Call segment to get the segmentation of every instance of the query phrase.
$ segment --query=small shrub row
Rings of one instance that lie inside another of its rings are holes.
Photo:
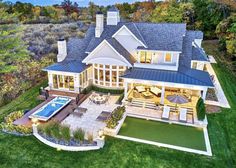
[[[111,116],[106,122],[108,128],[114,129],[118,124],[119,120],[121,120],[125,111],[125,106],[121,106],[117,107],[112,113]]]
[[[80,128],[74,131],[71,135],[69,126],[64,125],[60,125],[58,122],[54,121],[50,121],[50,122],[43,124],[39,125],[38,128],[39,133],[44,134],[44,136],[49,137],[51,137],[55,139],[58,144],[59,141],[63,141],[67,143],[68,144],[69,142],[74,140],[75,141],[81,145],[84,143],[85,137],[85,131]],[[92,134],[88,134],[88,138],[87,139],[90,144],[94,143],[93,142],[93,136]]]
[[[114,89],[102,88],[94,85],[90,85],[92,86],[89,86],[82,91],[83,94],[86,94],[93,90],[94,91],[100,92],[103,93],[119,94],[123,94],[124,92],[124,90],[122,89]]]
[[[32,133],[32,129],[31,127],[27,127],[22,125],[14,125],[13,122],[18,119],[22,117],[24,115],[23,111],[17,111],[10,113],[7,117],[6,115],[4,122],[3,121],[0,125],[0,129],[5,130],[3,131],[9,132],[23,134],[30,134]]]

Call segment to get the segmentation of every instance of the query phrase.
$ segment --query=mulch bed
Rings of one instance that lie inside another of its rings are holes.
[[[217,113],[221,112],[221,107],[217,106],[210,105],[206,105],[206,113],[209,114],[213,113]]]

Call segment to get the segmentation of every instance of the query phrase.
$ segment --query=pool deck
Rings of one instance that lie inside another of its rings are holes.
[[[51,100],[56,97],[51,97],[49,98],[42,103],[37,106],[25,114],[24,116],[19,119],[14,121],[14,125],[22,125],[31,127],[32,125],[32,123],[30,119],[29,120],[29,116],[46,104],[51,101]],[[72,109],[72,106],[76,106],[75,100],[72,100],[72,101],[56,114],[51,118],[51,120],[55,120],[59,122],[60,122],[66,118],[70,113]]]

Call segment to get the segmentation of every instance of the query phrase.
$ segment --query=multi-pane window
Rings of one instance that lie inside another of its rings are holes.
[[[151,63],[152,57],[152,56],[151,52],[141,51],[140,52],[140,63]]]
[[[56,89],[64,89],[73,91],[74,89],[74,78],[73,76],[59,75],[53,74],[53,88]]]
[[[126,68],[124,66],[106,65],[99,65],[95,64],[94,67],[94,83],[98,85],[110,87],[119,87],[123,86],[123,81],[120,77],[120,75],[123,75]]]

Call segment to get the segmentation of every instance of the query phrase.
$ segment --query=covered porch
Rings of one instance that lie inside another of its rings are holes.
[[[127,109],[129,115],[145,117],[152,118],[159,120],[164,120],[170,122],[181,122],[187,124],[194,124],[198,122],[196,111],[196,105],[199,98],[201,97],[205,100],[207,88],[195,86],[191,86],[180,84],[174,84],[159,82],[147,81],[129,80],[125,79],[125,99],[124,99],[128,106]],[[187,100],[184,104],[172,102],[167,98],[170,96],[174,96],[177,95],[182,97]],[[186,117],[185,121],[181,121],[181,110],[185,110],[185,117]],[[169,110],[167,118],[163,118],[163,114],[167,106]]]

